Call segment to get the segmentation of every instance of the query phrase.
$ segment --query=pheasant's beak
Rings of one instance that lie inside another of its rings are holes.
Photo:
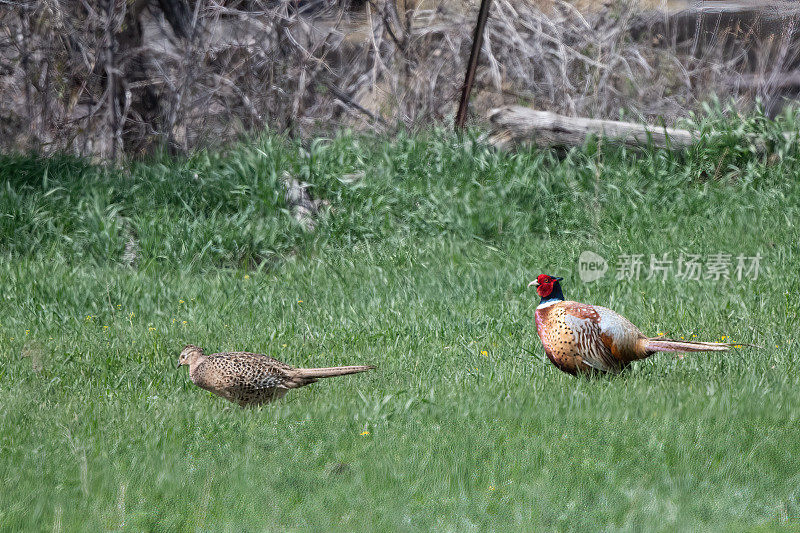
[[[561,277],[555,277],[557,278],[553,278],[557,281],[561,281],[565,278]]]
[[[538,280],[534,280],[530,282],[527,287],[530,288],[531,286],[536,287],[540,286]]]

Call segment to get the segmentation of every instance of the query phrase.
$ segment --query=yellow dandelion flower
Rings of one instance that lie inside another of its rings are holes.
[[[244,274],[244,279],[247,280],[251,279],[250,278],[250,277],[247,273],[245,276]]]
[[[109,327],[108,325],[104,325],[103,327],[104,329],[108,329]]]
[[[490,491],[494,491],[495,489],[495,487],[491,485],[490,484],[489,489]]]
[[[26,336],[28,335],[30,330],[25,330],[25,334]]]
[[[486,356],[488,356],[488,351],[484,350],[482,352],[481,350],[481,355]]]
[[[303,300],[297,300],[297,303],[303,303]]]
[[[365,430],[366,431],[361,432],[360,435],[361,436],[366,436],[370,435],[370,432]]]
[[[285,347],[283,348],[287,347],[287,345],[285,342],[283,345],[282,343],[282,347]]]
[[[182,321],[182,324],[185,325],[187,324],[187,321],[183,320],[185,321]]]
[[[186,302],[182,299],[180,299],[179,302],[179,304],[183,304]]]
[[[154,327],[148,327],[148,331],[150,331],[151,332],[156,330],[156,328]]]

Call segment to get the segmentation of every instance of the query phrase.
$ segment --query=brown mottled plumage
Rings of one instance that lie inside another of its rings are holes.
[[[536,327],[546,354],[552,363],[561,370],[571,374],[600,372],[605,373],[618,373],[635,361],[648,357],[658,352],[680,352],[725,351],[738,344],[675,340],[658,337],[647,337],[629,320],[608,308],[571,301],[565,301],[559,283],[561,279],[542,274],[528,286],[537,286],[537,292],[542,299],[535,312]]]
[[[198,386],[242,406],[259,405],[282,397],[288,390],[304,386],[323,378],[358,373],[374,368],[373,366],[352,366],[299,369],[286,364],[266,355],[246,352],[226,352],[207,355],[202,348],[188,344],[181,353],[178,366],[188,365],[190,379]]]

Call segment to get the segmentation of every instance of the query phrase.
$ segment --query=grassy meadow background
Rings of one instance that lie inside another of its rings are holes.
[[[347,135],[303,145],[269,134],[215,153],[205,151],[184,159],[134,162],[117,171],[67,157],[1,156],[0,165],[0,527],[4,530],[201,530],[205,531],[334,530],[800,530],[800,420],[799,293],[800,150],[778,134],[800,124],[790,113],[773,123],[758,115],[729,118],[711,111],[698,127],[727,132],[682,154],[625,151],[593,142],[562,155],[530,149],[506,155],[438,131],[378,140]],[[650,334],[719,340],[724,337],[764,347],[720,354],[657,355],[618,377],[576,380],[546,362],[532,319],[537,299],[526,283],[542,272],[564,276],[566,298],[613,307]],[[191,385],[185,368],[176,371],[177,353],[189,341],[212,351],[236,349],[262,352],[297,366],[375,364],[371,373],[322,381],[263,408],[243,410]],[[616,280],[612,272],[588,285],[577,276],[577,258],[583,250],[595,251],[613,264],[621,254],[761,254],[761,275],[724,281]],[[313,194],[332,203],[313,233],[304,233],[286,211],[280,179],[284,170],[313,184]],[[121,258],[132,234],[139,245],[134,268]],[[770,147],[765,155],[750,147],[754,135]]]

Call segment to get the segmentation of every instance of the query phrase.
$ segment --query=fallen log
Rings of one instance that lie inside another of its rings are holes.
[[[794,72],[792,73],[764,74],[742,74],[728,77],[728,82],[730,86],[752,90],[765,88],[790,91],[800,89],[800,72]]]
[[[540,147],[559,146],[579,146],[585,143],[590,134],[633,147],[638,147],[651,145],[662,148],[686,148],[697,140],[696,134],[686,130],[606,120],[564,116],[550,112],[534,110],[523,106],[506,106],[490,110],[489,119],[492,125],[492,131],[488,139],[493,146],[503,149],[522,143],[530,143]]]
[[[493,146],[500,149],[507,149],[519,144],[532,144],[539,147],[571,147],[583,145],[590,136],[602,137],[608,141],[630,147],[654,147],[677,150],[689,147],[701,137],[698,132],[681,129],[608,120],[564,116],[555,113],[535,110],[521,106],[506,106],[490,110],[489,117],[491,131],[486,140]],[[766,150],[766,144],[763,138],[752,136],[749,140],[759,153]],[[797,138],[797,132],[786,131],[783,135],[788,141]]]

